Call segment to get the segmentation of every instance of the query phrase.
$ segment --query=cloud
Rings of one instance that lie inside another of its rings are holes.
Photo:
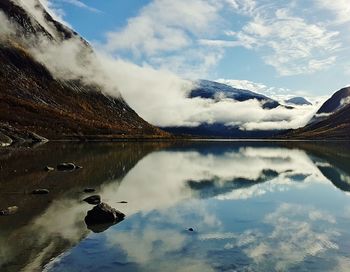
[[[63,8],[62,4],[65,3],[76,6],[76,7],[84,9],[94,13],[101,13],[101,11],[100,10],[93,7],[87,5],[83,2],[79,0],[39,0],[41,3],[54,19],[68,26],[70,26],[68,22],[66,22],[64,18],[66,14]]]
[[[117,54],[124,52],[131,52],[136,59],[145,59],[149,64],[185,75],[202,74],[207,72],[220,59],[218,50],[209,50],[196,41],[205,37],[215,32],[221,20],[219,12],[222,7],[221,1],[203,0],[195,0],[191,1],[181,0],[177,1],[165,0],[154,0],[140,10],[138,15],[129,19],[127,25],[123,28],[116,31],[111,31],[107,33],[107,39],[104,48],[110,52]],[[195,71],[200,67],[200,71]],[[186,73],[191,70],[191,73]]]
[[[292,4],[289,9],[285,6],[276,4],[266,5],[262,4],[258,5],[256,1],[255,5],[250,6],[249,12],[243,11],[237,6],[233,6],[235,12],[248,16],[249,20],[240,30],[229,34],[246,48],[254,50],[260,53],[265,63],[274,67],[280,75],[286,76],[312,73],[326,69],[330,66],[335,63],[337,50],[341,45],[338,39],[339,32],[329,30],[320,23],[311,23],[299,16],[293,14]],[[248,1],[239,1],[244,3]]]
[[[295,1],[291,4],[284,2],[270,4],[265,1],[245,0],[223,0],[214,2],[209,0],[184,1],[154,0],[140,11],[137,16],[129,19],[128,23],[124,28],[108,33],[106,49],[118,54],[124,51],[132,52],[136,59],[141,59],[154,66],[159,66],[184,75],[199,66],[195,60],[187,58],[193,54],[188,52],[198,52],[202,55],[221,55],[203,69],[198,71],[198,75],[210,71],[224,56],[228,48],[243,47],[257,52],[266,64],[273,66],[280,75],[287,76],[312,73],[325,70],[337,61],[337,53],[341,46],[338,31],[331,30],[320,20],[316,22],[311,22],[309,17],[300,12],[300,7]],[[228,16],[219,16],[224,12],[231,15],[237,14],[243,17],[242,22],[232,23]],[[340,10],[342,5],[339,0],[333,9]],[[191,76],[195,75],[192,71]]]
[[[203,195],[202,191],[221,200],[236,199],[246,199],[272,192],[287,190],[291,188],[304,188],[315,182],[319,183],[328,182],[305,152],[297,149],[243,147],[238,149],[223,147],[224,150],[217,150],[217,152],[202,153],[198,150],[178,151],[161,151],[152,153],[137,163],[133,169],[125,176],[120,184],[112,183],[102,187],[100,193],[103,199],[110,201],[118,199],[128,199],[129,204],[125,208],[125,213],[130,216],[141,211],[139,203],[143,203],[141,213],[147,213],[158,209],[163,210],[181,203],[187,203],[191,198]],[[263,176],[266,169],[277,172],[278,176],[272,180],[255,184],[251,180],[258,180]],[[195,190],[187,182],[199,183],[204,180],[214,182],[212,187]],[[292,177],[298,173],[307,176],[303,182],[295,182]],[[213,218],[203,216],[206,226],[215,225]],[[235,183],[234,179],[243,179],[247,181],[245,185]],[[154,162],[157,162],[158,171],[154,171]],[[142,182],[145,180],[153,181],[149,183]],[[317,213],[312,216],[317,218]]]
[[[349,1],[345,0],[315,0],[313,1],[317,4],[315,5],[321,9],[323,9],[329,11],[334,15],[335,19],[332,20],[332,24],[342,24],[350,22],[350,8]]]
[[[117,97],[121,95],[133,109],[147,121],[158,126],[196,126],[203,123],[222,123],[228,126],[239,126],[242,130],[269,129],[282,129],[297,128],[305,125],[316,110],[315,106],[305,107],[296,107],[292,110],[280,107],[271,110],[263,109],[260,102],[255,100],[240,102],[230,99],[224,98],[218,101],[200,98],[188,99],[188,94],[194,87],[195,83],[169,71],[165,68],[155,69],[147,64],[139,65],[133,64],[122,59],[102,52],[92,53],[82,42],[79,38],[64,40],[51,41],[43,37],[37,37],[36,42],[32,45],[30,39],[24,41],[29,47],[33,55],[50,70],[57,79],[64,80],[80,80],[89,85],[98,86],[104,93]],[[163,20],[169,24],[168,29],[176,28],[180,18],[194,34],[207,30],[211,17],[215,18],[218,7],[214,3],[197,0],[192,3],[205,14],[192,14],[192,11],[186,11],[184,2],[169,2],[165,0],[154,1],[152,6],[146,6],[139,17],[143,20],[154,20],[155,12],[160,8],[170,9],[175,8],[179,9],[179,13],[170,18],[161,13],[159,20]],[[159,67],[166,60],[172,60],[168,63],[176,63],[179,67],[189,59],[192,59],[196,67],[206,67],[214,65],[221,56],[218,50],[214,56],[205,54],[201,51],[189,50],[181,53],[183,60],[176,56],[164,58],[157,56]],[[157,54],[154,50],[153,45],[147,46],[141,45],[140,50],[147,54]],[[42,15],[36,7],[33,15],[40,23],[43,19]],[[51,25],[44,21],[44,25],[55,35],[56,30]],[[154,45],[160,50],[167,47],[166,41],[163,45]],[[115,34],[118,35],[127,35],[132,29]],[[158,42],[159,36],[155,35],[150,39]],[[128,27],[133,28],[134,22],[132,18]],[[27,1],[27,7],[31,12],[33,7],[29,6]],[[191,18],[187,18],[187,12],[191,13]],[[142,43],[137,38],[136,44]],[[182,34],[188,36],[187,31]]]
[[[335,250],[339,250],[339,245],[335,241],[341,234],[334,229],[336,222],[334,217],[330,214],[312,207],[289,203],[282,203],[276,210],[269,214],[265,215],[263,222],[269,227],[256,229],[248,229],[241,233],[232,233],[226,237],[218,233],[216,235],[211,234],[212,239],[220,238],[228,241],[223,249],[237,251],[237,248],[241,249],[250,259],[248,270],[267,271],[287,271],[300,265],[304,265],[306,260],[311,257],[321,257],[325,252],[330,253]],[[339,258],[336,263],[343,269],[339,271],[344,271],[345,266],[349,261],[345,258]],[[319,215],[313,218],[313,214]]]
[[[65,12],[62,8],[57,6],[53,1],[47,0],[40,0],[40,2],[48,13],[52,16],[53,19],[69,27],[71,27],[71,26],[68,22],[64,20]]]
[[[77,7],[85,9],[89,11],[97,13],[101,13],[101,11],[93,7],[87,5],[81,1],[77,0],[61,0],[61,2],[63,2],[71,4]],[[51,0],[54,1],[56,0]]]
[[[4,38],[5,40],[7,36],[10,35],[14,34],[16,31],[16,26],[10,22],[5,14],[1,11],[0,12],[0,41],[3,41]]]

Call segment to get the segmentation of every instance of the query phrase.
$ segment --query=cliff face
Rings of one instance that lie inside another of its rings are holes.
[[[49,139],[106,139],[110,138],[159,137],[168,137],[168,134],[149,124],[136,114],[121,97],[113,97],[108,95],[103,91],[103,87],[96,84],[88,84],[83,80],[78,79],[70,80],[57,79],[44,64],[40,63],[31,52],[28,44],[32,47],[44,39],[57,45],[65,41],[74,40],[79,44],[83,62],[85,55],[94,54],[89,44],[76,33],[52,18],[45,10],[38,0],[35,9],[35,16],[27,10],[24,4],[27,1],[13,0],[1,0],[0,5],[0,12],[4,13],[16,30],[9,35],[2,35],[0,42],[0,141],[7,137],[13,140],[24,139],[39,140],[38,134]]]

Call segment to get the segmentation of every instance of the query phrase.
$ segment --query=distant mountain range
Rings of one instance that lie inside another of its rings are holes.
[[[45,10],[39,1],[35,0],[35,13],[22,6],[21,1],[0,0],[0,12],[4,12],[17,32],[0,37],[0,144],[5,145],[15,141],[41,141],[44,137],[50,139],[100,139],[142,137],[166,137],[170,135],[149,124],[136,114],[121,97],[117,98],[106,95],[103,91],[101,86],[95,85],[89,85],[80,80],[57,80],[42,63],[38,62],[31,53],[30,48],[38,46],[40,41],[44,39],[53,45],[59,45],[65,41],[73,40],[78,44],[82,60],[86,54],[93,54],[93,50],[88,43],[75,32],[52,18]]]

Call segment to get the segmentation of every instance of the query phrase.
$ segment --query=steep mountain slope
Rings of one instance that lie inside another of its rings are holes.
[[[333,139],[350,139],[350,105],[348,102],[350,95],[350,88],[343,88],[337,92],[329,99],[325,102],[317,112],[308,125],[303,128],[290,132],[287,136],[292,138]]]
[[[346,100],[349,100],[350,96],[350,87],[348,87],[340,90],[333,94],[333,96],[325,102],[317,112],[316,114],[322,114],[333,113],[339,110],[344,106],[346,106]]]
[[[149,124],[137,115],[121,97],[117,98],[105,94],[102,87],[96,84],[88,84],[81,80],[64,80],[58,79],[41,63],[37,61],[31,51],[31,47],[39,46],[43,39],[56,45],[68,40],[74,40],[79,45],[83,63],[85,55],[94,54],[90,45],[76,33],[52,18],[44,9],[38,0],[36,0],[34,9],[26,7],[33,1],[15,0],[0,0],[0,12],[4,13],[16,31],[5,35],[1,32],[0,50],[0,138],[14,141],[23,139],[40,140],[37,134],[49,139],[98,139],[136,137],[164,137],[170,135]]]

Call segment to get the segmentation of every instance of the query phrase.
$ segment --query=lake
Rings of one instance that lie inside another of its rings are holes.
[[[0,209],[15,205],[19,208],[16,214],[0,217],[0,271],[163,271],[350,271],[350,145],[344,143],[282,142],[199,142],[166,143],[146,143],[50,143],[30,148],[0,149]],[[126,214],[124,221],[100,229],[88,228],[84,220],[86,213],[94,207],[82,201],[86,197],[98,193],[104,202]],[[62,162],[72,162],[83,167],[72,172],[44,171],[45,166],[55,166]],[[32,195],[32,191],[39,188],[49,189],[50,193],[46,195]],[[95,188],[96,193],[84,193],[84,188]]]

